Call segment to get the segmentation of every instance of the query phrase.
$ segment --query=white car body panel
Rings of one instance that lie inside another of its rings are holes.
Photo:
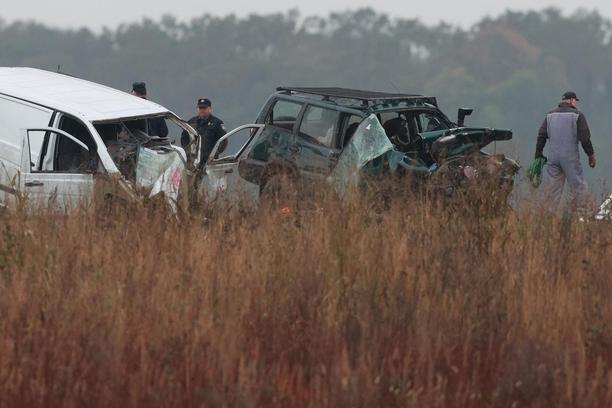
[[[55,199],[60,203],[65,202],[75,203],[79,197],[85,199],[92,197],[95,177],[91,174],[52,171],[52,164],[56,138],[67,137],[56,129],[50,133],[45,162],[39,164],[42,142],[27,143],[28,151],[24,150],[24,140],[32,129],[53,128],[59,126],[61,116],[69,116],[86,128],[95,146],[100,171],[104,174],[122,178],[121,173],[112,159],[103,140],[94,126],[97,123],[163,116],[184,124],[175,114],[158,104],[106,86],[62,74],[31,68],[20,68],[0,67],[0,203],[10,202],[20,193],[37,198],[37,201]],[[199,140],[190,126],[184,126],[198,145]],[[29,161],[41,167],[35,173]],[[184,158],[185,154],[182,148],[174,147]],[[199,162],[199,154],[195,154],[195,162]],[[199,147],[192,150],[199,152]]]

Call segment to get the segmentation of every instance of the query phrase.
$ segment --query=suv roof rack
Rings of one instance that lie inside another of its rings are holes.
[[[437,106],[436,99],[431,97],[426,97],[422,95],[413,94],[393,93],[378,92],[334,87],[278,87],[277,92],[285,92],[289,94],[294,93],[298,93],[321,96],[328,99],[331,98],[352,99],[362,101],[366,106],[371,102],[388,102],[405,100],[410,99],[422,99],[424,102],[431,103]]]

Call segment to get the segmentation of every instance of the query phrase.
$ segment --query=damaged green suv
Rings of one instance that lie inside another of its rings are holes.
[[[464,180],[475,177],[479,170],[474,162],[474,157],[499,174],[501,184],[511,187],[519,167],[515,162],[501,155],[490,155],[480,150],[494,141],[506,141],[512,138],[511,130],[464,127],[464,118],[473,112],[468,109],[459,109],[458,120],[455,124],[439,109],[436,98],[416,95],[383,93],[339,88],[281,88],[270,97],[257,117],[255,124],[239,127],[222,138],[214,148],[206,165],[202,188],[208,200],[224,197],[231,200],[241,197],[258,201],[261,196],[277,189],[281,180],[289,180],[296,185],[314,185],[318,182],[332,183],[341,195],[350,185],[356,185],[363,174],[382,174],[386,172],[403,172],[415,175],[417,179],[437,179],[433,175],[444,173],[448,176],[439,187],[450,191],[460,186]]]

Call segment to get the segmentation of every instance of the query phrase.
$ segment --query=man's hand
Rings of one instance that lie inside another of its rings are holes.
[[[594,154],[590,156],[589,157],[589,165],[591,168],[595,168],[596,166],[596,159]]]

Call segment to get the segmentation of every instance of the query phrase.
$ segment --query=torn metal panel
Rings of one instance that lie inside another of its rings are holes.
[[[599,211],[596,216],[596,220],[601,221],[608,220],[612,220],[612,195],[610,195],[599,208]]]
[[[138,160],[136,168],[136,176],[135,180],[138,187],[150,190],[149,198],[163,192],[171,207],[176,211],[179,192],[184,179],[186,170],[185,163],[178,151],[159,151],[140,146],[138,154]]]
[[[458,128],[449,130],[430,132],[424,132],[422,135],[423,139],[431,144],[431,151],[434,156],[442,158],[461,155],[471,151],[480,150],[495,141],[507,141],[512,139],[512,132],[508,130],[481,128]]]

